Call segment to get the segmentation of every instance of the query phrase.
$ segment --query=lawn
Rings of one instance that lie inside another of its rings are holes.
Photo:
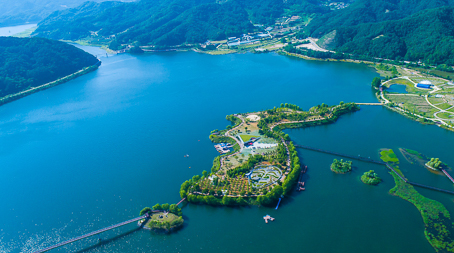
[[[244,135],[242,134],[240,135],[241,139],[245,142],[247,142],[252,138],[257,138],[261,136],[248,135]]]

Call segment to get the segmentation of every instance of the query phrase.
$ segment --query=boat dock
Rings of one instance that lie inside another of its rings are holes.
[[[299,192],[300,191],[305,191],[305,183],[302,179],[304,174],[305,174],[307,170],[307,166],[305,166],[301,171],[297,184],[296,190]]]
[[[267,215],[262,218],[265,220],[265,223],[268,223],[269,220],[273,221],[276,219],[270,216],[271,215]]]

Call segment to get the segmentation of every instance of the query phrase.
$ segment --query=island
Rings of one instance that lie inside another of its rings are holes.
[[[361,177],[361,181],[366,184],[371,185],[377,185],[383,180],[373,171],[375,170],[371,170],[369,171],[364,173]]]
[[[45,89],[55,86],[97,69],[101,63],[96,57],[74,46],[63,42],[50,40],[41,38],[24,38],[0,37],[0,53],[2,65],[0,63],[0,105],[4,104],[39,91]]]
[[[214,159],[210,173],[204,170],[201,175],[196,175],[182,184],[180,190],[180,196],[190,202],[211,205],[225,205],[229,206],[242,205],[274,205],[281,197],[289,194],[299,179],[301,171],[301,164],[295,146],[287,134],[282,131],[287,128],[297,128],[334,123],[341,115],[359,110],[359,106],[354,103],[341,103],[332,107],[324,104],[313,107],[306,111],[295,105],[286,103],[274,108],[263,111],[231,115],[227,116],[227,120],[231,121],[233,125],[228,125],[225,130],[213,130],[209,138],[216,144],[216,149],[222,154]]]
[[[143,228],[156,231],[170,232],[175,231],[183,225],[184,221],[182,214],[181,208],[174,204],[169,205],[168,203],[160,205],[159,203],[150,208],[151,207],[146,207],[140,211],[140,216],[148,213],[148,217],[139,221],[138,224],[139,226],[143,226]]]
[[[330,167],[331,171],[336,172],[334,173],[344,174],[352,171],[352,161],[345,161],[344,163],[343,159],[340,160],[334,159],[333,162]]]

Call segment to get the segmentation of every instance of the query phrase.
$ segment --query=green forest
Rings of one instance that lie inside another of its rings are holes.
[[[244,0],[217,1],[213,0],[142,0],[134,3],[104,2],[100,3],[88,2],[76,8],[55,12],[40,23],[33,35],[54,39],[77,40],[93,36],[110,41],[110,48],[116,50],[120,44],[158,45],[160,46],[199,43],[209,40],[219,40],[258,30],[253,24],[273,25],[276,19],[282,16],[286,11],[290,11],[294,14],[301,13],[325,13],[330,9],[320,6],[320,0],[305,0],[301,1],[291,0],[285,2],[281,0],[264,0],[260,1]]]
[[[454,64],[454,6],[454,0],[448,0],[435,1],[427,0],[414,1],[406,0],[359,0],[347,8],[316,17],[307,27],[305,31],[313,37],[334,36],[332,42],[322,45],[329,49],[346,53],[396,60],[421,61],[428,64]]]
[[[76,72],[82,69],[99,63],[96,57],[73,46],[62,42],[39,38],[24,38],[0,37],[0,95],[1,97],[29,89],[58,79]]]
[[[261,31],[268,26],[274,26],[279,19],[285,16],[298,15],[311,18],[309,24],[301,28],[294,36],[303,39],[308,36],[319,38],[322,47],[338,52],[337,59],[351,57],[365,59],[379,58],[392,60],[417,62],[421,61],[429,65],[454,64],[454,0],[367,0],[345,1],[345,8],[331,9],[327,5],[333,0],[230,0],[226,1],[206,0],[143,0],[129,3],[121,2],[87,2],[75,8],[56,11],[39,23],[39,27],[32,35],[59,40],[87,40],[94,43],[107,45],[114,50],[122,49],[125,45],[142,46],[155,46],[159,49],[170,46],[185,45],[189,46],[209,40],[216,41],[247,33]],[[340,56],[346,52],[347,56]],[[254,26],[260,24],[264,26]]]

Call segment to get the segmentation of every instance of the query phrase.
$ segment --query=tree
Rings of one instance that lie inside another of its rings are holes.
[[[203,170],[202,174],[204,178],[207,178],[208,174],[206,170]]]
[[[163,210],[169,210],[170,206],[167,202],[166,204],[163,204],[162,207]]]
[[[377,88],[379,88],[381,84],[381,79],[378,77],[374,77],[373,81],[372,82],[372,87]]]
[[[145,214],[146,213],[150,212],[151,210],[151,208],[150,207],[146,207],[141,210],[139,215],[141,216]]]
[[[154,210],[162,210],[163,209],[159,203],[158,203],[151,208]]]

